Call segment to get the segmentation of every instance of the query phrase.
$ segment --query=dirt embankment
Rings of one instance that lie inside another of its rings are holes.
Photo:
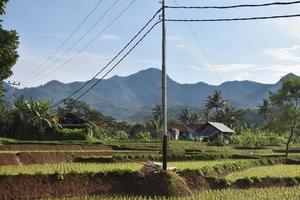
[[[105,194],[110,195],[164,195],[169,196],[174,190],[178,194],[185,195],[189,195],[189,189],[182,189],[182,187],[177,187],[179,184],[171,177],[165,174],[159,174],[145,178],[141,178],[135,173],[130,173],[120,174],[116,173],[102,174],[89,174],[63,175],[36,175],[32,176],[28,175],[8,176],[4,176],[0,177],[0,199],[33,199],[53,197],[65,197],[101,195]],[[244,180],[239,180],[229,186],[224,185],[224,183],[219,182],[212,178],[208,178],[197,176],[192,176],[192,174],[183,175],[190,189],[197,190],[214,189],[231,188],[241,189],[253,187],[259,188],[263,187],[286,186],[296,185],[287,178],[276,179],[278,178],[264,178],[258,181],[255,181],[250,184]]]
[[[73,162],[77,157],[108,156],[112,156],[112,149],[109,147],[101,145],[84,146],[78,145],[39,145],[41,144],[33,145],[27,145],[21,144],[19,145],[0,145],[0,151],[3,151],[0,154],[0,166],[3,165],[38,164],[54,163],[69,162]]]
[[[15,154],[11,153],[1,153],[0,156],[0,166],[3,165],[18,165],[25,164],[23,165],[34,164],[47,164],[56,163],[69,162],[73,162],[76,158],[80,157],[91,156],[111,156],[113,152],[109,151],[94,152],[90,151],[92,152],[23,152]]]
[[[7,145],[0,145],[0,151],[31,151],[40,150],[38,151],[45,150],[59,151],[70,150],[112,150],[112,148],[108,146],[100,145],[69,145],[49,144],[9,144]]]
[[[135,173],[126,174],[88,175],[81,174],[71,175],[36,175],[32,176],[28,175],[24,175],[0,177],[0,199],[10,199],[8,200],[17,199],[35,199],[53,197],[74,197],[98,195],[104,194],[113,195],[160,195],[169,196],[173,193],[179,195],[189,195],[190,191],[186,184],[179,181],[179,183],[174,186],[174,182],[179,180],[168,174],[159,174],[144,178],[140,177]],[[185,188],[181,186],[185,184]]]

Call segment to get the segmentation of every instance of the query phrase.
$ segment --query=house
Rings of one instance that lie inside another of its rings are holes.
[[[191,140],[206,141],[210,139],[212,139],[222,134],[223,135],[225,139],[234,134],[235,132],[224,124],[217,122],[207,122],[207,123],[203,125],[197,124],[192,124],[188,125],[184,124],[169,124],[168,127],[169,132],[171,136],[171,139],[176,140]]]
[[[171,124],[167,126],[171,136],[171,139],[176,140],[198,140],[200,135],[199,134],[197,131],[201,126],[202,125],[194,124],[187,125],[185,124]]]
[[[222,123],[216,122],[208,122],[199,130],[198,130],[201,136],[200,135],[201,140],[206,141],[209,139],[215,138],[220,135],[223,135],[225,139],[234,134],[235,132],[235,131],[231,129]]]
[[[65,114],[59,118],[59,123],[63,128],[74,129],[85,129],[87,134],[91,136],[93,136],[93,132],[91,127],[91,123],[86,120],[79,117],[72,113],[67,113]]]

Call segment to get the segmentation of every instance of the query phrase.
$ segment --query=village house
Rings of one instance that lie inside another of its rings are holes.
[[[235,131],[231,129],[222,123],[216,122],[206,122],[208,123],[204,124],[200,130],[197,130],[200,132],[201,136],[201,140],[206,141],[210,139],[212,139],[217,137],[220,135],[224,136],[225,139],[227,139],[232,135],[236,132]]]
[[[188,125],[182,124],[171,124],[169,125],[168,126],[169,131],[171,134],[171,138],[174,140],[199,140],[199,136],[200,136],[198,132],[196,131],[202,126],[198,124],[192,124]]]
[[[230,136],[235,133],[234,131],[225,125],[221,123],[217,122],[207,122],[207,123],[203,125],[197,124],[192,124],[188,125],[182,124],[172,124],[168,125],[168,127],[171,137],[171,139],[176,140],[183,140],[206,141],[210,139],[216,138],[218,136],[223,134],[224,138],[228,138]]]

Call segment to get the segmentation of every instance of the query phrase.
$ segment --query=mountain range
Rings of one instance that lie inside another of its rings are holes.
[[[138,121],[149,116],[152,107],[157,104],[160,104],[161,98],[161,71],[154,68],[150,68],[125,77],[115,76],[103,81],[90,91],[87,95],[83,96],[81,100],[86,102],[96,109],[119,120]],[[188,107],[200,109],[204,104],[206,98],[216,90],[221,91],[223,98],[228,100],[234,106],[238,108],[255,108],[262,100],[267,97],[270,91],[277,91],[281,86],[281,80],[274,84],[266,84],[249,81],[229,81],[219,85],[210,85],[203,82],[192,84],[182,84],[168,78],[168,107],[176,113],[177,108]],[[31,97],[36,100],[50,100],[54,102],[60,101],[84,84],[86,82],[80,82],[64,83],[54,80],[40,86],[36,87],[19,89],[15,88],[14,92],[16,97],[23,95],[27,100]],[[11,98],[12,88],[7,83],[3,83],[4,90],[6,89],[5,98],[7,101]],[[291,74],[286,75],[294,77],[297,75]]]

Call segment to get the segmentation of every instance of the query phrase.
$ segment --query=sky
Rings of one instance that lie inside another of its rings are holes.
[[[18,31],[20,43],[18,50],[20,56],[17,63],[13,68],[14,75],[6,80],[21,82],[21,87],[29,87],[42,85],[52,80],[58,80],[65,83],[88,80],[96,73],[123,47],[154,14],[161,6],[158,0],[103,0],[80,28],[54,56],[50,57],[100,1],[101,0],[10,0],[6,8],[6,14],[2,16],[4,28]],[[174,80],[181,83],[191,83],[204,82],[215,85],[226,81],[241,80],[250,80],[265,83],[274,83],[287,73],[294,73],[300,75],[300,18],[234,22],[203,22],[197,23],[167,22],[167,73]],[[151,67],[161,68],[161,26],[157,26],[143,41],[107,78],[115,75],[126,76]],[[296,5],[264,7],[260,8],[245,8],[221,10],[191,10],[167,9],[167,19],[180,19],[184,17],[190,19],[221,18],[244,17],[295,14],[300,14],[300,4]],[[249,3],[268,3],[272,0],[229,0],[225,1],[209,0],[177,0],[178,5],[193,6],[218,6]],[[131,5],[121,17],[110,26],[105,29],[120,12],[131,3]],[[167,5],[175,5],[174,0],[167,0]],[[104,13],[108,13],[100,20],[99,19]],[[112,9],[106,12],[112,5]]]

